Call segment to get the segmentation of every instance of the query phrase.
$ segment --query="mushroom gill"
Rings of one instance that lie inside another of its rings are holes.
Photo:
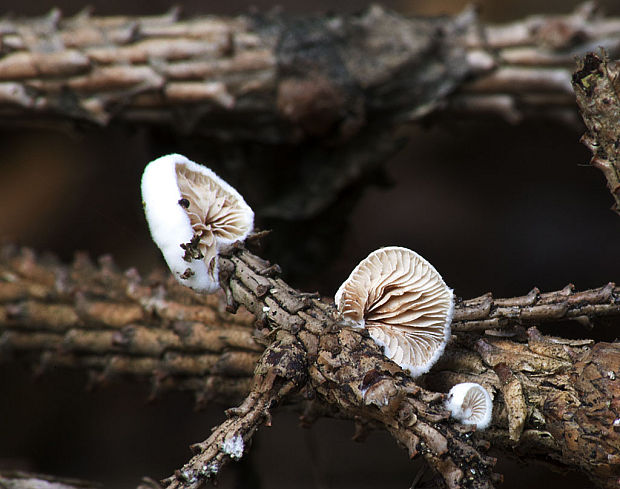
[[[193,171],[187,166],[178,162],[175,166],[177,182],[183,202],[179,202],[189,217],[191,226],[194,231],[195,244],[201,255],[196,258],[202,258],[207,265],[210,275],[215,279],[215,258],[217,254],[216,242],[222,244],[231,243],[246,236],[252,227],[252,222],[248,217],[247,206],[238,193],[228,191],[221,183],[221,179],[214,179],[214,175]]]
[[[464,424],[476,424],[478,429],[485,429],[490,424],[492,417],[492,400],[489,393],[482,385],[475,383],[461,383],[453,386],[447,396],[446,403],[446,408],[450,411],[452,416]]]
[[[344,319],[355,327],[366,327],[375,342],[384,348],[385,355],[414,376],[418,376],[428,371],[442,353],[450,335],[450,325],[453,309],[453,295],[439,274],[429,262],[413,251],[399,247],[388,247],[374,251],[355,268],[347,280],[342,284],[335,297],[336,304]]]

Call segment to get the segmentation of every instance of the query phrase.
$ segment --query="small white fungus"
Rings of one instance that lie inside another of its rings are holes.
[[[475,424],[480,431],[488,427],[492,419],[492,414],[493,406],[491,397],[487,390],[481,385],[476,383],[460,383],[452,387],[447,396],[445,406],[451,413],[451,415],[463,424]]]
[[[237,434],[233,436],[226,438],[222,445],[222,451],[228,455],[233,459],[239,459],[242,457],[244,450],[244,445],[243,438]]]

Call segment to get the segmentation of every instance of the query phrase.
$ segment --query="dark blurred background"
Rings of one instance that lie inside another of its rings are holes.
[[[291,266],[286,278],[296,287],[330,296],[355,265],[372,250],[384,245],[402,245],[416,250],[432,262],[458,296],[468,298],[491,291],[497,296],[525,295],[534,285],[544,291],[561,288],[571,281],[579,290],[602,285],[619,277],[620,218],[609,210],[612,202],[601,173],[587,165],[590,155],[578,141],[584,128],[533,119],[513,126],[499,119],[445,120],[427,127],[411,127],[407,145],[371,179],[379,185],[359,184],[353,208],[333,244],[315,263],[304,258],[303,266]],[[136,267],[143,273],[164,263],[149,236],[140,205],[139,180],[145,163],[171,149],[199,162],[210,163],[208,144],[157,129],[116,125],[106,129],[10,128],[3,125],[0,131],[0,240],[52,252],[69,262],[76,250],[86,250],[94,257],[110,252],[122,268]],[[17,468],[100,481],[107,487],[132,488],[144,474],[158,479],[170,474],[189,457],[188,444],[207,438],[211,427],[224,418],[221,405],[196,413],[189,393],[170,393],[154,403],[146,403],[150,386],[119,382],[86,393],[86,375],[76,372],[50,372],[34,381],[27,365],[0,364],[0,468]],[[340,488],[359,487],[408,488],[419,467],[383,433],[374,433],[363,444],[352,443],[353,423],[322,419],[311,431],[299,428],[295,413],[285,411],[275,416],[272,427],[261,429],[249,456],[224,470],[221,487],[250,488]],[[483,22],[505,22],[535,13],[568,13],[578,1],[479,0]],[[505,489],[523,485],[523,469],[532,473],[530,488],[585,488],[591,485],[581,476],[554,473],[543,467],[522,467],[512,460],[497,466],[506,476]],[[352,12],[369,6],[363,1],[296,0],[285,3],[261,0],[252,4],[261,11],[280,6],[289,13]],[[173,4],[163,0],[138,1],[100,0],[89,3],[97,14],[153,14],[167,11]],[[380,4],[408,15],[455,14],[464,8],[467,1],[433,0],[417,1],[392,0]],[[33,0],[0,3],[0,12],[38,16],[56,5],[68,16],[86,6],[70,0],[49,4]],[[266,247],[273,261],[290,263],[297,243],[288,241],[286,257],[268,242],[278,240],[278,232],[302,233],[308,223],[270,221]],[[181,3],[184,14],[240,14],[248,11],[251,5],[237,0]],[[614,340],[615,332],[604,328],[590,332],[569,324],[559,324],[544,331],[567,336],[594,336],[602,340]],[[251,195],[252,180],[217,169]],[[620,5],[612,0],[598,2],[606,11],[620,16]]]

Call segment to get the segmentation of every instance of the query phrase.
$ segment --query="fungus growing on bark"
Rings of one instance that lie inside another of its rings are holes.
[[[427,372],[441,355],[450,336],[450,325],[454,307],[452,290],[446,285],[439,274],[431,264],[415,252],[401,247],[386,247],[373,252],[358,265],[335,294],[336,305],[343,318],[353,327],[368,329],[370,335],[376,343],[384,348],[385,355],[415,377]]]
[[[245,239],[252,230],[254,215],[252,210],[237,191],[208,168],[193,162],[180,154],[171,154],[157,159],[149,163],[144,170],[141,186],[144,210],[152,237],[162,253],[170,269],[179,282],[197,291],[211,293],[219,289],[217,259],[217,251],[220,246]]]
[[[463,424],[474,424],[481,430],[488,427],[492,418],[492,410],[493,406],[491,397],[487,390],[481,385],[476,383],[460,383],[452,387],[447,396],[445,404],[446,408],[450,411],[452,416],[458,420]]]

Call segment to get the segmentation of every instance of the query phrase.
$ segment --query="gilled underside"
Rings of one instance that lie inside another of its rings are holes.
[[[462,410],[465,417],[472,423],[479,423],[484,419],[487,411],[486,400],[484,393],[479,390],[483,388],[478,386],[470,388],[463,399]]]
[[[232,242],[247,234],[246,224],[247,220],[239,206],[239,202],[236,197],[225,190],[215,181],[207,175],[192,171],[183,164],[176,164],[175,168],[178,186],[181,192],[182,199],[179,203],[185,210],[190,220],[200,253],[208,268],[210,276],[214,277],[217,251],[216,240],[223,239]]]
[[[362,319],[371,336],[375,341],[384,346],[391,359],[400,365],[419,366],[425,365],[445,341],[447,323],[452,304],[452,294],[434,268],[423,258],[411,251],[403,248],[384,248],[373,253],[360,264],[343,285],[339,301],[342,314],[345,318],[358,322]]]

